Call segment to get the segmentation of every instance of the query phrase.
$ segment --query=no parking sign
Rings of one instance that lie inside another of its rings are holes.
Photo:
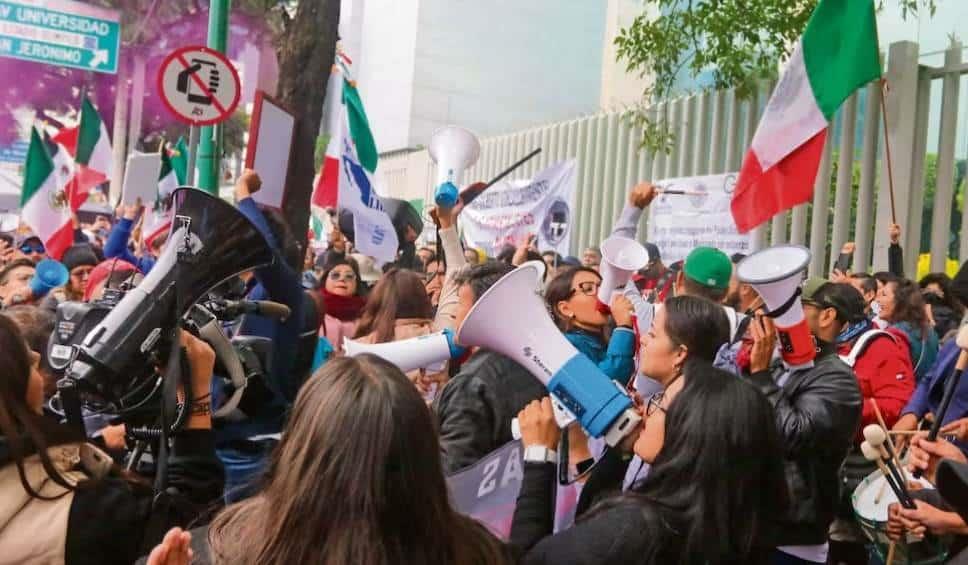
[[[181,121],[197,126],[212,125],[226,120],[237,107],[240,99],[240,80],[237,72],[231,63],[223,54],[203,46],[190,46],[180,48],[168,55],[162,64],[158,74],[158,88],[163,101],[169,110]]]

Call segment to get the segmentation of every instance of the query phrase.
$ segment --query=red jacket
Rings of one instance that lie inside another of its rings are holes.
[[[864,400],[861,425],[857,438],[858,443],[864,440],[862,432],[864,426],[878,423],[871,398],[875,400],[887,427],[893,426],[899,418],[901,411],[913,394],[915,386],[914,371],[908,351],[909,346],[905,335],[901,332],[890,331],[894,341],[887,336],[874,337],[868,344],[866,349],[857,360],[853,368]],[[840,346],[838,353],[843,356],[848,356],[853,346],[853,342]]]

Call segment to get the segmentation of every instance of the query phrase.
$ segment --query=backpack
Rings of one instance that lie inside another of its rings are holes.
[[[876,338],[882,335],[889,337],[897,345],[897,338],[888,331],[877,329],[862,334],[847,355],[841,355],[840,357],[847,365],[853,369],[859,357],[864,353],[871,342]]]

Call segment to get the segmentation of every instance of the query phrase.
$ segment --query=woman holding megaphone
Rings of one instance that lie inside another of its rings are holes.
[[[630,435],[636,454],[655,457],[650,475],[628,493],[607,499],[579,518],[571,528],[552,536],[555,464],[527,458],[531,447],[557,449],[559,433],[548,398],[533,402],[518,415],[525,449],[524,477],[512,523],[509,542],[524,554],[524,564],[617,563],[765,563],[772,552],[771,518],[783,513],[786,499],[781,450],[771,407],[763,396],[731,374],[695,360],[686,364],[681,376],[685,384],[674,400],[651,402],[645,407],[642,432]],[[650,436],[662,436],[657,453],[647,453],[655,439]],[[662,412],[662,420],[650,417]]]

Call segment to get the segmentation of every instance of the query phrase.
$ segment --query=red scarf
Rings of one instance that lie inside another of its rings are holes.
[[[342,321],[350,321],[358,319],[365,303],[365,298],[355,295],[349,296],[345,296],[334,294],[323,288],[321,291],[324,301],[326,313]]]

